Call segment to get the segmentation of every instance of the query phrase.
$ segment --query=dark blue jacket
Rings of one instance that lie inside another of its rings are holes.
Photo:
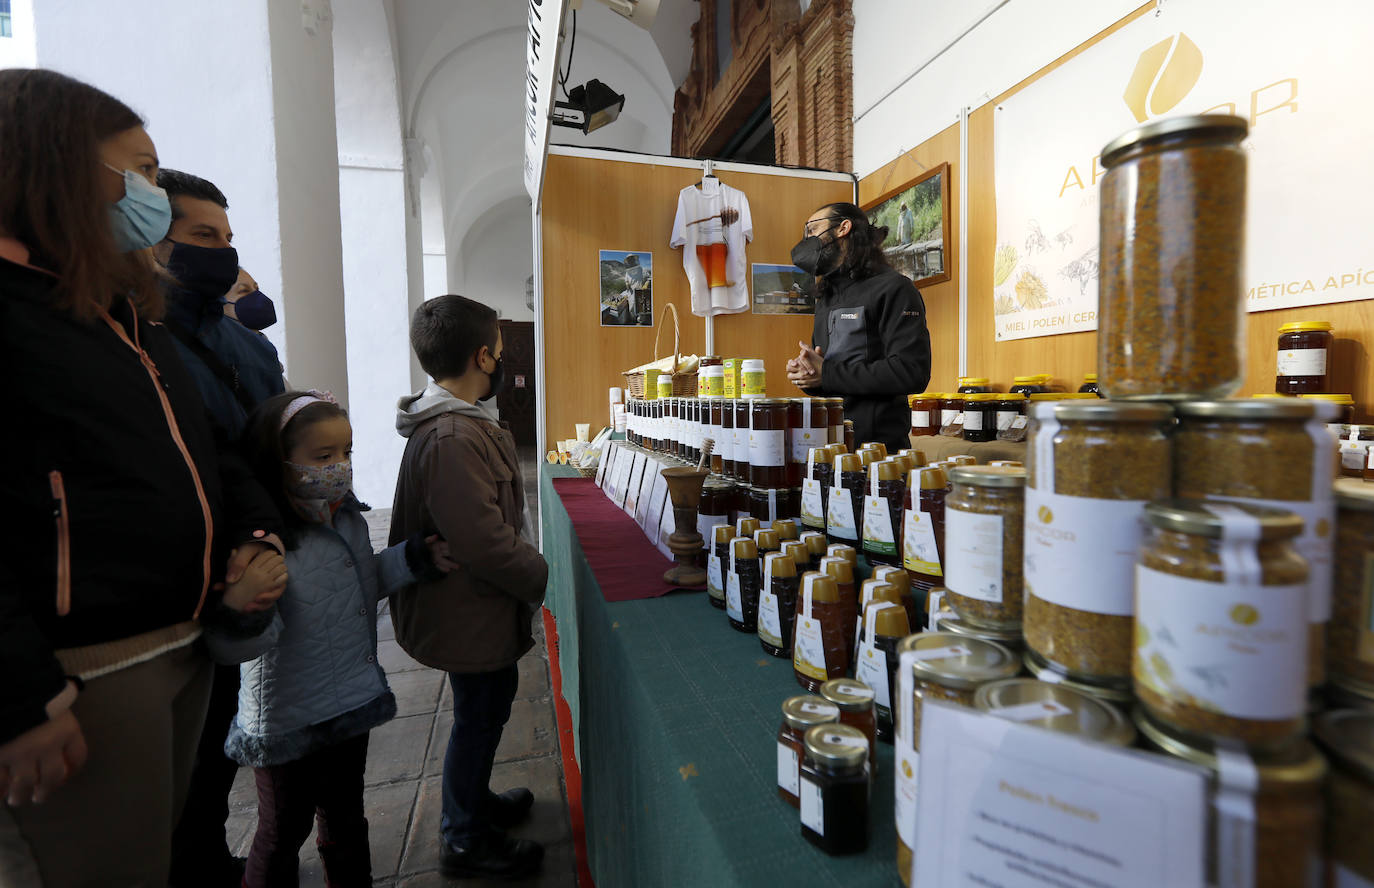
[[[237,438],[244,429],[248,411],[242,401],[255,405],[285,390],[280,363],[275,347],[261,334],[246,328],[223,314],[224,301],[222,296],[209,297],[183,288],[169,287],[167,291],[167,324],[176,333],[178,328],[189,332],[213,354],[232,376],[241,393],[237,396],[229,383],[211,368],[197,351],[174,335],[178,354],[194,379],[207,408],[218,423],[231,437]]]

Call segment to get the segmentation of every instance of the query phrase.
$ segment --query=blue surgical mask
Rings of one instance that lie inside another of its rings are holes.
[[[132,170],[121,171],[106,162],[105,167],[124,177],[125,195],[109,208],[114,237],[121,252],[129,252],[150,247],[162,240],[169,229],[172,219],[171,206],[165,190],[150,183],[142,175]]]
[[[274,324],[277,320],[273,301],[258,289],[242,296],[233,303],[234,309],[234,315],[240,324],[249,329],[260,331]]]

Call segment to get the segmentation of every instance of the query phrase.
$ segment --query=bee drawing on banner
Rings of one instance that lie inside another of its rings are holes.
[[[1099,275],[1099,265],[1097,257],[1097,249],[1093,248],[1059,271],[1060,276],[1077,282],[1080,288],[1080,295],[1085,295],[1088,283],[1097,279]]]
[[[1027,253],[1044,252],[1049,249],[1049,242],[1039,224],[1036,220],[1030,220],[1028,224],[1028,234],[1026,238],[1025,247]]]

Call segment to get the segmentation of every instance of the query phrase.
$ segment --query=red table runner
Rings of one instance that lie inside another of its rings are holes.
[[[552,482],[568,513],[579,543],[607,603],[660,597],[675,588],[663,580],[663,575],[672,565],[648,539],[637,523],[603,493],[593,479],[571,478],[554,478]]]

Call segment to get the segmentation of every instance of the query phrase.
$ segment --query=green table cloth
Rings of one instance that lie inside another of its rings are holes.
[[[872,839],[866,853],[848,857],[829,857],[800,836],[798,812],[778,798],[776,741],[782,701],[802,692],[789,662],[765,655],[756,637],[732,630],[723,612],[710,607],[705,593],[675,593],[660,598],[607,604],[582,554],[568,514],[551,481],[576,474],[571,468],[541,465],[540,502],[543,547],[551,570],[547,604],[557,621],[563,693],[571,711],[583,784],[583,802],[590,867],[599,888],[626,886],[890,886],[898,884],[893,816],[893,751],[880,742],[870,810]]]

